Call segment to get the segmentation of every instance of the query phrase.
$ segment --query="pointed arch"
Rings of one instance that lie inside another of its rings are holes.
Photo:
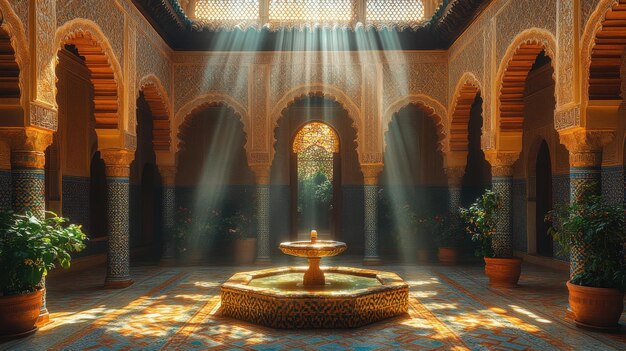
[[[469,121],[472,107],[477,96],[482,90],[481,84],[473,73],[467,72],[462,75],[455,89],[453,104],[451,110],[449,138],[449,150],[453,151],[468,152],[468,147]]]
[[[172,138],[171,133],[171,103],[166,91],[163,86],[159,78],[152,74],[141,78],[139,85],[139,92],[143,92],[145,100],[150,108],[153,120],[152,140],[155,151],[170,151]]]
[[[243,125],[244,133],[247,137],[249,134],[248,111],[241,103],[231,96],[225,94],[212,92],[195,98],[195,99],[189,102],[179,109],[175,116],[174,125],[176,135],[178,135],[178,142],[175,146],[174,153],[178,152],[180,148],[180,137],[179,133],[182,125],[184,123],[195,113],[206,107],[220,105],[224,105],[228,108],[232,109],[237,116],[241,121]],[[247,152],[250,143],[249,140],[246,140],[245,148]]]
[[[623,19],[626,13],[626,0],[601,0],[587,22],[583,33],[581,46],[582,50],[581,56],[582,62],[583,85],[582,87],[583,101],[594,100],[621,100],[621,76],[620,72],[622,57],[626,47],[626,26]]]
[[[383,115],[383,135],[388,131],[390,122],[395,114],[408,105],[414,105],[423,111],[426,115],[428,117],[432,119],[437,130],[439,150],[445,152],[446,148],[447,130],[447,112],[445,107],[438,101],[426,95],[420,94],[416,94],[412,95],[408,95],[398,99],[388,107]],[[386,141],[384,143],[383,150],[387,148]]]
[[[97,129],[121,129],[125,124],[120,120],[123,92],[123,76],[120,64],[116,57],[108,40],[100,28],[95,22],[84,19],[74,19],[59,27],[55,35],[55,45],[57,52],[65,45],[74,45],[80,56],[84,57],[84,62],[91,74],[91,79],[94,89],[94,113]],[[58,63],[58,56],[54,61]]]
[[[286,110],[295,102],[307,96],[322,96],[331,100],[339,103],[348,113],[349,118],[353,121],[353,126],[357,131],[357,139],[361,128],[360,110],[351,98],[340,89],[332,85],[326,84],[305,84],[292,89],[285,94],[276,104],[271,113],[273,125],[274,128],[278,125],[278,121]],[[360,145],[357,140],[357,145]]]
[[[543,52],[551,59],[553,67],[556,61],[556,41],[553,35],[544,29],[532,28],[525,31],[518,35],[509,47],[499,67],[497,76],[498,112],[495,123],[497,136],[496,147],[500,148],[503,137],[512,140],[516,140],[515,144],[518,149],[509,151],[520,151],[524,119],[524,93],[526,85],[526,80],[538,55]],[[556,99],[558,105],[558,88],[555,88]],[[558,82],[553,72],[553,81]]]
[[[29,85],[27,82],[30,64],[28,44],[23,24],[11,7],[6,1],[0,1],[0,14],[4,20],[0,24],[0,53],[4,58],[2,61],[1,76],[11,83],[2,88],[7,94],[0,93],[2,95],[16,96],[18,106],[16,106],[22,113],[26,110],[29,99]],[[5,105],[10,104],[7,101]]]

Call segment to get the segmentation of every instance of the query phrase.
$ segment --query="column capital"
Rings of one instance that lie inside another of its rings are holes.
[[[515,163],[519,157],[519,152],[505,152],[489,151],[485,153],[486,159],[491,165],[492,169],[492,176],[498,177],[513,176],[513,167]]]
[[[104,161],[106,170],[105,172],[107,177],[130,177],[130,165],[134,159],[135,155],[133,151],[124,149],[106,149],[101,151],[101,157]]]
[[[177,172],[177,167],[172,165],[158,165],[158,169],[162,179],[163,184],[166,185],[170,186],[175,185],[176,174]]]
[[[30,127],[23,128],[6,128],[0,129],[0,138],[5,139],[11,149],[11,162],[13,167],[22,168],[44,168],[45,164],[45,150],[52,144],[53,138],[53,131]]]
[[[567,132],[560,133],[560,141],[568,150],[570,154],[570,167],[597,167],[602,165],[602,153],[604,146],[613,140],[615,133],[611,131],[598,131],[579,130],[572,132]]]
[[[268,164],[254,164],[249,166],[252,171],[254,172],[256,179],[256,184],[259,185],[266,185],[270,184],[270,167],[272,167]]]
[[[384,167],[384,163],[375,163],[373,164],[361,164],[361,169],[363,174],[364,180],[365,185],[378,185],[379,176]]]
[[[448,178],[448,185],[451,186],[460,186],[462,182],[463,177],[465,173],[465,167],[448,167],[450,168],[445,168],[445,172]]]

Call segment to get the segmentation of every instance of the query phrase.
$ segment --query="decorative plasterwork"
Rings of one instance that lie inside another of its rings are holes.
[[[356,131],[357,154],[360,156],[362,154],[361,150],[364,144],[362,140],[363,130],[362,116],[360,110],[353,100],[342,90],[332,85],[319,83],[306,84],[295,87],[283,95],[274,106],[269,116],[271,126],[272,130],[278,127],[279,120],[290,106],[297,101],[308,96],[322,96],[338,103],[347,111],[349,117],[353,122],[352,126]],[[274,150],[273,145],[277,140],[273,139],[271,154],[273,159]]]
[[[405,107],[412,104],[422,109],[426,113],[428,117],[432,118],[438,133],[438,142],[439,150],[446,153],[448,143],[447,141],[448,135],[446,134],[448,130],[447,110],[441,103],[426,95],[422,94],[418,94],[414,95],[408,95],[396,100],[387,108],[383,114],[383,135],[389,130],[389,124],[395,114]],[[385,140],[383,148],[386,149],[387,144]]]
[[[530,28],[518,35],[509,47],[499,67],[495,82],[497,95],[497,114],[495,122],[497,137],[500,137],[503,132],[517,134],[521,137],[524,116],[523,107],[523,96],[525,84],[525,79],[535,61],[535,57],[543,50],[552,60],[553,65],[557,62],[556,53],[556,41],[553,35],[545,30],[538,28]],[[558,92],[560,87],[555,88],[557,106],[559,99]],[[513,73],[508,72],[510,67],[515,68]],[[554,81],[558,83],[558,79],[553,77]],[[553,74],[556,75],[556,69]]]
[[[453,104],[450,109],[451,113],[449,118],[450,122],[449,141],[448,149],[452,151],[467,151],[468,147],[468,126],[470,118],[470,114],[472,106],[477,95],[483,90],[479,81],[473,73],[465,72],[457,84],[453,100]]]
[[[200,110],[205,107],[214,105],[223,104],[233,109],[235,113],[240,119],[243,125],[244,132],[248,137],[249,133],[249,117],[247,109],[236,99],[228,95],[216,92],[211,92],[198,97],[194,99],[186,104],[176,112],[173,124],[174,129],[173,134],[178,135],[182,123],[195,112]],[[175,143],[173,152],[177,153],[180,147],[180,143]],[[248,151],[249,140],[246,139],[246,145],[243,147]]]
[[[73,19],[57,29],[54,41],[54,46],[56,50],[60,50],[64,44],[69,43],[78,38],[82,40],[88,38],[93,42],[91,46],[95,46],[102,50],[110,68],[113,72],[113,78],[115,82],[117,91],[117,118],[116,127],[126,125],[125,121],[119,121],[122,110],[121,97],[124,96],[122,68],[113,51],[108,40],[98,25],[90,20],[80,19]],[[58,65],[58,58],[55,50],[55,56],[50,60]],[[81,50],[81,44],[76,44],[79,54]],[[94,83],[95,94],[97,95],[98,86]],[[91,71],[89,60],[87,60],[86,65]],[[53,90],[56,96],[56,88],[53,84]],[[98,112],[96,107],[96,120],[98,120]]]
[[[159,78],[152,74],[144,77],[140,80],[138,92],[143,92],[152,114],[153,120],[153,143],[155,151],[169,151],[171,143],[173,137],[171,133],[171,113],[172,109],[170,99]],[[139,97],[137,93],[135,100]]]
[[[0,27],[8,33],[10,37],[11,45],[15,52],[15,60],[19,67],[19,76],[20,104],[26,113],[27,110],[28,112],[27,103],[30,97],[29,91],[30,85],[29,86],[30,63],[28,46],[28,42],[23,24],[11,7],[7,0],[0,0],[0,9],[3,19]]]

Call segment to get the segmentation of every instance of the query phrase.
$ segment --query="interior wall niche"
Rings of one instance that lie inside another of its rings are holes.
[[[140,92],[137,102],[137,126],[136,130],[137,140],[137,148],[135,152],[135,157],[131,165],[130,186],[130,203],[131,247],[144,247],[148,249],[146,252],[149,256],[156,257],[160,254],[162,232],[156,229],[162,227],[161,217],[158,212],[162,208],[159,185],[161,180],[156,163],[156,157],[153,140],[154,116],[143,92]]]
[[[514,187],[513,210],[514,246],[515,250],[552,257],[554,250],[551,237],[546,235],[547,225],[544,221],[545,213],[550,210],[557,204],[569,202],[569,153],[560,142],[558,133],[554,127],[554,114],[556,106],[553,60],[542,51],[536,58],[525,81],[524,95],[522,151],[514,171]]]
[[[486,189],[490,189],[492,177],[491,174],[491,165],[486,160],[481,144],[483,121],[482,113],[483,99],[478,93],[470,109],[470,117],[468,123],[468,149],[467,164],[462,184],[463,192],[463,204],[471,203],[477,197]]]
[[[271,169],[272,190],[271,195],[271,224],[272,240],[276,247],[279,242],[296,239],[299,233],[297,206],[297,180],[296,173],[297,161],[292,149],[294,139],[302,127],[312,122],[320,122],[329,126],[338,135],[340,148],[335,160],[336,179],[333,183],[333,221],[330,235],[335,239],[348,242],[348,252],[355,254],[362,252],[363,244],[363,201],[362,184],[363,180],[356,150],[356,134],[351,117],[340,103],[321,96],[313,95],[300,98],[284,110],[275,130],[275,155]],[[291,215],[285,219],[286,213]]]
[[[447,178],[444,171],[442,154],[438,149],[438,133],[432,117],[428,115],[419,107],[412,104],[405,107],[393,116],[385,136],[386,146],[384,157],[384,168],[381,175],[382,197],[379,209],[379,229],[382,254],[390,258],[410,260],[415,254],[416,248],[424,243],[417,239],[414,225],[410,225],[408,217],[426,218],[446,214],[448,197],[447,188]]]
[[[190,211],[193,223],[191,230],[193,243],[199,253],[197,257],[208,257],[219,260],[232,260],[233,235],[228,229],[235,229],[227,221],[229,217],[243,215],[234,224],[245,224],[251,233],[256,233],[256,224],[255,177],[248,165],[245,149],[246,137],[240,117],[228,106],[220,104],[202,107],[188,116],[180,129],[179,137],[180,143],[177,167],[177,205]]]

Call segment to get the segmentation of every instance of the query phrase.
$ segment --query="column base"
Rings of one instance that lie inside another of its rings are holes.
[[[40,315],[39,315],[37,320],[35,326],[39,328],[44,326],[50,323],[50,318],[49,313],[47,309],[40,311]]]
[[[254,264],[258,266],[268,266],[272,264],[272,262],[271,258],[267,257],[260,257],[255,260]]]
[[[105,289],[122,289],[130,286],[135,282],[131,279],[126,279],[128,280],[114,281],[105,281],[104,286]]]
[[[363,265],[366,266],[378,266],[383,265],[383,262],[381,258],[377,257],[365,257],[363,260]]]

